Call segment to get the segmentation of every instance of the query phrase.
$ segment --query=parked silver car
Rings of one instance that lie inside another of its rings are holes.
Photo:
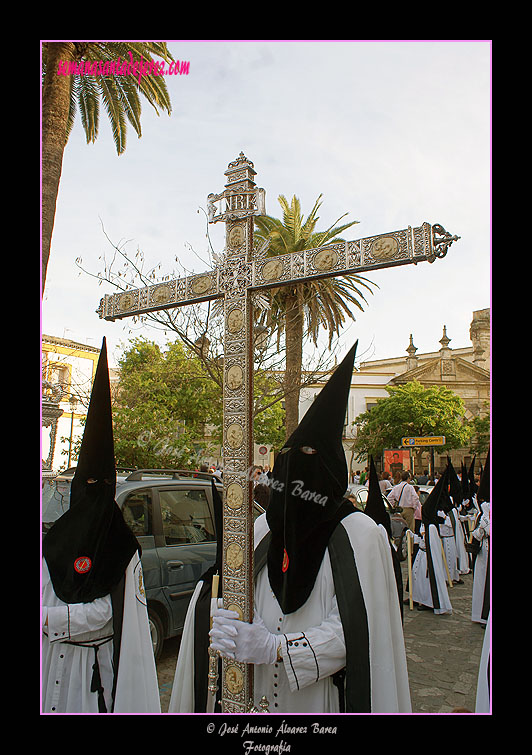
[[[210,474],[183,470],[135,470],[117,475],[116,500],[122,511],[124,518],[137,538],[142,549],[142,561],[150,624],[155,657],[159,657],[165,640],[181,633],[190,599],[200,577],[216,560],[216,538]],[[75,471],[73,467],[52,480],[43,480],[42,526],[44,534],[69,507],[70,485]],[[256,502],[254,508],[255,518],[264,511]],[[218,491],[222,494],[222,484],[215,479]]]

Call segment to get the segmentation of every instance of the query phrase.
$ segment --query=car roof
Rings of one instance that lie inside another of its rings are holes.
[[[200,483],[214,479],[215,483],[221,485],[221,480],[211,473],[201,472],[194,470],[166,469],[158,469],[152,468],[138,469],[118,467],[117,470],[117,485],[129,482],[145,482],[152,485],[154,481],[167,481],[186,480]],[[76,471],[76,467],[70,467],[57,475],[52,479],[64,481],[71,481]]]

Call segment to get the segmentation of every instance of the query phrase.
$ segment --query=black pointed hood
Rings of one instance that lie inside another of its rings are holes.
[[[449,468],[447,467],[430,493],[422,507],[422,520],[426,526],[430,524],[441,524],[444,520],[438,515],[437,511],[447,511],[450,504],[448,490]]]
[[[491,497],[490,492],[490,450],[488,450],[485,465],[480,481],[477,492],[477,500],[479,503],[484,502],[490,502]]]
[[[448,458],[449,480],[449,493],[452,499],[451,508],[460,506],[462,501],[462,490],[461,483],[449,457]]]
[[[471,463],[468,473],[469,491],[471,497],[476,494],[478,487],[475,481],[474,470],[475,466],[476,454]]]
[[[115,499],[116,479],[110,389],[106,344],[104,337],[95,375],[77,467],[71,486],[69,510],[61,516],[49,531],[43,541],[43,553],[57,597],[67,603],[90,602],[111,592],[121,579],[134,552],[141,547],[125,522]]]
[[[373,458],[371,455],[370,460],[370,465],[368,491],[368,496],[366,505],[364,509],[364,513],[372,518],[378,524],[382,524],[385,528],[390,538],[392,538],[392,534],[390,517],[385,507]]]
[[[463,461],[461,464],[461,488],[462,500],[470,500],[471,498],[469,482],[467,469]]]
[[[270,501],[266,515],[271,534],[268,556],[268,569],[270,584],[284,613],[288,614],[302,606],[310,595],[330,536],[340,519],[353,511],[352,504],[344,499],[348,483],[348,474],[342,438],[357,344],[355,344],[334,372],[278,455],[272,473]]]

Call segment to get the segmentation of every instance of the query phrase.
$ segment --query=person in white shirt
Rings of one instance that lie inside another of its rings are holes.
[[[390,473],[386,471],[382,473],[381,479],[379,482],[379,486],[382,493],[387,497],[388,492],[392,490],[392,485],[390,481]]]
[[[409,483],[410,473],[406,470],[401,473],[401,481],[391,489],[387,496],[390,503],[394,506],[400,506],[403,510],[402,515],[411,531],[415,530],[414,517],[414,513],[420,502],[417,494],[412,484]]]

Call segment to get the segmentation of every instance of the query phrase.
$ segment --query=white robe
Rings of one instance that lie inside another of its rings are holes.
[[[449,515],[454,518],[455,526],[454,531],[457,554],[458,570],[460,575],[469,573],[470,569],[469,564],[469,558],[465,546],[465,539],[464,530],[457,509],[453,508]]]
[[[444,523],[439,526],[440,538],[444,547],[444,551],[450,576],[452,581],[458,581],[460,578],[460,573],[458,567],[458,557],[455,537],[450,516],[453,514],[448,514]]]
[[[256,705],[264,694],[270,703],[269,710],[273,713],[334,713],[339,711],[338,690],[333,684],[331,675],[345,666],[344,635],[336,601],[330,558],[326,551],[312,591],[306,603],[292,614],[283,614],[270,586],[266,566],[259,575],[255,592],[255,612],[271,632],[279,636],[284,662],[254,667],[254,692]],[[370,650],[371,688],[371,708],[374,713],[412,712],[403,634],[395,579],[388,540],[384,528],[377,526],[370,518],[360,514],[352,514],[342,520],[353,548],[368,618]],[[194,686],[194,610],[201,583],[192,597],[184,628],[169,708],[169,712],[193,712]],[[255,548],[268,531],[267,518],[263,514],[255,522]]]
[[[490,524],[489,514],[490,510],[490,503],[482,503],[482,516],[479,525],[473,532],[473,537],[480,541],[481,548],[475,559],[472,595],[472,621],[477,623],[486,624],[486,619],[482,619],[482,613],[484,598],[484,593],[486,582],[490,577],[487,567],[488,567]]]
[[[442,554],[441,543],[436,525],[430,524],[429,529],[430,533],[431,553],[439,599],[440,608],[434,609],[432,595],[428,573],[427,555],[425,550],[420,546],[412,568],[412,595],[413,601],[432,608],[435,614],[452,614],[452,609],[446,583],[447,576]],[[414,534],[414,542],[424,547],[425,543],[424,538]],[[425,525],[422,525],[422,533],[425,529]]]
[[[491,684],[489,664],[490,666],[490,617],[488,616],[479,667],[479,672],[477,686],[475,713],[490,713],[490,702],[491,698],[490,691]]]
[[[113,635],[111,600],[109,594],[90,603],[66,604],[57,597],[53,589],[45,559],[43,559],[42,587],[43,625],[42,654],[42,709],[44,713],[98,713],[98,695],[90,690],[95,653],[93,648],[66,644],[67,641],[93,643]],[[141,562],[136,552],[126,570],[123,625],[114,713],[160,713],[160,701],[155,662],[148,621]],[[111,711],[113,641],[111,640],[101,645],[98,651],[98,662],[107,710]]]

